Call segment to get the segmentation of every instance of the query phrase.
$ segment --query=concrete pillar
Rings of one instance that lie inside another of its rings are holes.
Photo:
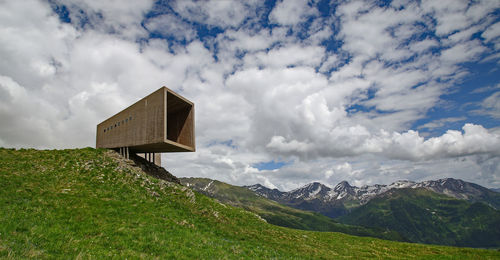
[[[159,166],[161,166],[161,153],[155,153],[154,156],[155,164]]]
[[[137,154],[138,156],[143,158],[147,161],[156,164],[157,166],[161,166],[161,153],[156,153],[156,152],[154,153],[141,153]]]

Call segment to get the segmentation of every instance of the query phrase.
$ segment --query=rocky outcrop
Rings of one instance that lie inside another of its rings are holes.
[[[138,167],[145,173],[149,175],[158,179],[165,180],[165,181],[174,183],[181,184],[180,180],[165,169],[135,154],[130,153],[130,159],[125,158],[118,153],[111,150],[108,152],[108,156],[112,157],[121,165],[128,165]]]

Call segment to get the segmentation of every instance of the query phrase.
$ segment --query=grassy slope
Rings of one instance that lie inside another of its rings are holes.
[[[127,257],[225,258],[238,256],[252,258],[258,257],[311,258],[367,257],[408,258],[415,256],[433,258],[471,257],[500,258],[500,252],[494,251],[401,243],[334,233],[303,231],[274,226],[264,222],[253,214],[241,209],[223,205],[203,195],[193,192],[187,188],[151,178],[139,170],[111,157],[113,153],[88,148],[84,149],[43,151],[0,149],[0,257],[74,258],[91,256],[97,258],[116,256]]]
[[[349,214],[340,218],[341,222],[352,224],[382,228],[397,231],[414,242],[481,247],[500,247],[500,212],[482,203],[471,203],[464,200],[459,200],[424,189],[400,189],[390,191],[391,195],[385,194],[368,202],[367,204],[355,209]]]
[[[388,231],[384,229],[375,230],[358,226],[347,225],[339,223],[332,219],[318,213],[301,210],[286,206],[260,196],[246,188],[232,185],[222,182],[205,178],[180,178],[181,182],[193,189],[213,198],[215,198],[223,203],[238,207],[244,208],[261,216],[269,223],[276,225],[304,230],[321,231],[340,232],[353,235],[377,237],[378,238],[401,241],[407,241],[397,233]]]

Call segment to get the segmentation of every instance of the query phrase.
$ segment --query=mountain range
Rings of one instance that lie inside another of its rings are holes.
[[[470,202],[482,202],[496,209],[500,209],[500,193],[491,190],[476,184],[457,179],[449,178],[444,179],[434,180],[420,182],[416,182],[401,180],[388,185],[375,184],[370,186],[366,185],[361,187],[351,186],[347,181],[343,181],[337,184],[333,189],[323,184],[316,182],[311,183],[297,189],[287,192],[283,192],[276,189],[271,189],[259,184],[248,186],[245,187],[255,192],[261,196],[295,208],[317,212],[333,218],[343,216],[355,208],[365,204],[375,197],[392,189],[410,188],[411,189],[422,188],[458,199],[466,200]]]
[[[270,189],[259,184],[244,187],[264,197],[295,208],[317,212],[335,219],[341,223],[396,232],[407,240],[413,242],[433,244],[476,247],[500,247],[500,193],[494,191],[473,183],[451,178],[442,179],[419,182],[405,181],[398,181],[388,185],[366,185],[361,187],[351,186],[347,181],[342,181],[333,188],[317,182],[311,183],[297,189],[287,192],[282,192],[276,189]]]
[[[391,240],[402,241],[408,241],[396,232],[377,228],[369,228],[353,225],[343,224],[331,218],[315,212],[301,210],[284,205],[272,200],[260,196],[254,192],[243,187],[231,185],[220,181],[204,178],[179,178],[182,184],[196,191],[208,196],[216,199],[222,203],[233,206],[243,208],[258,215],[271,224],[298,229],[316,231],[320,231],[341,232],[347,234],[361,236],[368,236]]]
[[[500,211],[494,209],[499,206],[500,194],[476,184],[450,178],[423,182],[398,181],[388,185],[378,185],[355,187],[344,181],[332,188],[317,182],[311,183],[300,188],[287,192],[267,188],[259,184],[241,187],[206,178],[181,178],[181,183],[192,189],[216,199],[223,203],[242,208],[255,213],[271,224],[300,229],[320,231],[335,231],[354,235],[369,236],[393,240],[446,245],[495,248],[500,247]]]

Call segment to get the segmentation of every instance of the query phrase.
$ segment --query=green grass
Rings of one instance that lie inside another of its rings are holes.
[[[114,158],[114,153],[88,148],[69,150],[24,150],[0,149],[0,258],[7,258],[126,258],[308,258],[312,259],[331,258],[445,258],[500,258],[500,252],[495,251],[401,243],[334,233],[302,231],[267,224],[254,214],[239,208],[223,205],[212,199],[181,186],[151,178],[122,160]]]

